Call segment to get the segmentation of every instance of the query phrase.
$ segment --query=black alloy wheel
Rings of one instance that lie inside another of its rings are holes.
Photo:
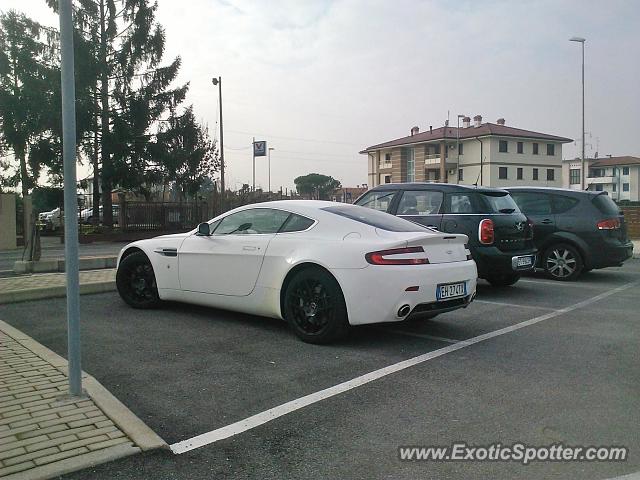
[[[139,251],[126,256],[120,263],[116,276],[116,283],[117,289],[122,299],[129,305],[135,308],[145,309],[157,307],[160,302],[157,289],[156,281],[152,265],[146,255],[143,252]]]
[[[287,286],[284,298],[284,317],[296,334],[305,342],[318,344],[329,343],[345,336],[348,331],[348,325],[346,307],[342,291],[334,278],[327,272],[321,269],[309,268],[296,273]]]

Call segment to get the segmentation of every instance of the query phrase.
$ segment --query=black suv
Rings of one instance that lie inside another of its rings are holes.
[[[548,276],[557,280],[574,280],[583,272],[596,269],[619,265],[632,256],[633,244],[628,238],[624,217],[619,208],[606,192],[595,192],[545,187],[507,187],[520,209],[534,224],[534,241],[540,252],[538,266],[546,271]]]
[[[505,286],[514,284],[520,277],[521,272],[532,270],[535,265],[537,251],[533,243],[531,226],[526,217],[519,209],[507,191],[498,189],[439,183],[405,183],[403,184],[384,184],[371,189],[356,200],[355,204],[368,207],[396,215],[443,232],[464,234],[468,236],[470,252],[477,265],[479,277],[487,280],[494,286]]]

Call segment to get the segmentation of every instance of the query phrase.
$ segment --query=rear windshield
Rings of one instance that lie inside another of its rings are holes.
[[[488,204],[491,211],[485,213],[504,213],[508,214],[513,213],[519,213],[520,211],[517,205],[511,196],[508,194],[497,193],[493,194],[486,193],[482,193],[482,195]]]
[[[591,202],[597,207],[599,211],[606,215],[614,215],[616,216],[620,214],[620,209],[610,197],[605,193],[596,196]]]
[[[421,232],[429,229],[404,219],[382,212],[372,209],[358,206],[348,205],[338,205],[340,206],[325,207],[322,210],[351,219],[352,220],[362,223],[384,230],[398,232]]]

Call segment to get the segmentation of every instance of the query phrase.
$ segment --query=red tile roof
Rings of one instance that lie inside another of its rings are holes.
[[[590,167],[600,167],[620,165],[640,165],[640,158],[631,156],[621,156],[617,157],[612,157],[597,159],[590,159]]]
[[[563,143],[568,143],[573,141],[572,139],[536,132],[525,130],[498,124],[489,123],[485,123],[477,127],[473,126],[459,129],[459,139],[466,139],[494,135],[492,136],[528,138]],[[457,127],[442,127],[386,142],[368,147],[359,153],[366,153],[373,150],[377,150],[390,147],[408,145],[446,139],[455,140]]]

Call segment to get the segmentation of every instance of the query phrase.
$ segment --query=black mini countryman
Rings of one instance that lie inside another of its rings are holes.
[[[450,184],[434,183],[405,183],[401,184],[384,184],[371,189],[356,200],[356,204],[393,214],[443,232],[465,234],[469,239],[469,249],[477,265],[479,277],[485,279],[495,286],[508,286],[517,282],[522,272],[531,271],[535,268],[537,251],[534,245],[532,225],[519,208],[506,190]]]

